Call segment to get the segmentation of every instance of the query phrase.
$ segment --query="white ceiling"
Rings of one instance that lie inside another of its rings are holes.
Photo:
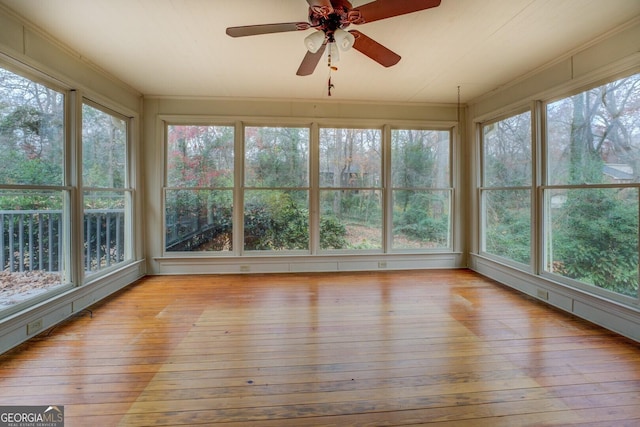
[[[301,0],[0,0],[4,4],[108,72],[144,94],[151,96],[195,96],[304,99],[326,99],[328,70],[322,61],[312,76],[298,77],[295,73],[305,53],[303,38],[314,30],[236,38],[227,37],[225,27],[269,23],[306,21],[308,4]],[[442,0],[440,7],[354,27],[402,56],[402,60],[394,67],[384,68],[355,50],[342,53],[338,71],[333,73],[333,100],[455,103],[460,85],[462,102],[467,101],[505,84],[640,16],[640,0]],[[354,7],[370,0],[353,0]]]

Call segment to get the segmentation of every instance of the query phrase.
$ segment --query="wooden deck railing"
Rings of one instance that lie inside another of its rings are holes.
[[[12,210],[10,211],[0,211],[0,268],[5,271],[14,272],[36,271],[59,272],[63,263],[63,248],[64,227],[61,210]],[[124,260],[124,209],[92,209],[85,211],[83,232],[84,232],[85,271],[94,272]]]

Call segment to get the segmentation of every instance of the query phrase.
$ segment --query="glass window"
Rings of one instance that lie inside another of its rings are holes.
[[[546,270],[576,280],[580,282],[627,296],[638,298],[638,214],[639,200],[637,188],[581,188],[579,189],[555,189],[546,191],[546,199],[548,203],[547,257]]]
[[[309,128],[281,127],[245,127],[245,161],[244,218],[244,250],[250,251],[261,250],[309,250]]]
[[[320,245],[322,249],[365,249],[382,250],[382,158],[381,131],[377,129],[360,129],[320,128]]]
[[[166,252],[210,251],[236,254],[269,251],[275,252],[352,251],[382,252],[384,245],[401,250],[420,250],[451,247],[451,130],[393,130],[393,159],[390,150],[386,152],[393,164],[393,216],[384,217],[383,153],[382,130],[361,128],[318,128],[317,157],[312,157],[310,126],[299,127],[244,125],[242,142],[234,133],[235,126],[167,125],[167,185],[165,193]],[[393,225],[393,241],[386,242],[387,227]],[[234,145],[242,152],[235,153],[242,161],[234,159]],[[319,209],[314,214],[310,207],[316,203]],[[234,171],[234,164],[241,165],[242,171]],[[311,179],[312,165],[318,175]]]
[[[11,309],[40,300],[50,292],[62,290],[70,281],[68,274],[68,227],[64,213],[69,211],[69,193],[64,184],[65,94],[4,69],[0,68],[0,310]]]
[[[631,185],[640,182],[640,74],[636,74],[549,104],[546,109],[547,133],[547,179],[552,188],[545,189],[545,209],[547,217],[545,270],[589,286],[589,289],[600,289],[624,296],[638,297],[638,228],[639,206],[637,186]]]
[[[233,250],[232,242],[234,171],[234,138],[235,132],[233,126],[195,125],[168,125],[167,130],[167,187],[165,191],[165,250],[180,252],[203,251],[228,252]]]
[[[0,68],[0,139],[2,146],[0,152],[0,184],[17,185],[63,186],[64,182],[64,105],[65,99],[63,94],[27,79]]]
[[[451,208],[450,169],[450,131],[400,129],[391,131],[391,161],[393,208],[392,228],[393,232],[392,249],[441,248],[450,246],[450,212]]]
[[[482,191],[483,245],[482,250],[490,254],[528,265],[531,261],[531,240],[532,156],[531,133],[531,112],[527,112],[482,125],[483,185]]]
[[[128,122],[125,118],[85,103],[82,110],[82,165],[84,212],[84,228],[83,226],[85,271],[89,275],[125,261],[131,255],[129,233],[125,233],[129,226],[131,216],[128,211],[130,192],[126,188],[128,184],[127,173],[127,162]]]
[[[611,184],[634,183],[640,182],[640,125],[639,121],[640,101],[640,73],[636,75],[607,84],[549,104],[546,109],[547,133],[547,156],[548,160],[547,179],[549,185],[575,185],[607,183]]]

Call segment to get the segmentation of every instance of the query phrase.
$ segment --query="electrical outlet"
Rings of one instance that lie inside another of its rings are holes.
[[[240,271],[243,272],[249,272],[250,270],[250,266],[248,265],[241,265],[240,267]]]
[[[544,300],[548,300],[549,296],[548,291],[541,289],[537,289],[537,297]]]
[[[43,328],[43,319],[41,318],[39,319],[34,321],[27,324],[27,335],[31,335],[39,331]]]
[[[378,268],[386,268],[387,266],[387,262],[385,261],[379,261],[378,264]]]

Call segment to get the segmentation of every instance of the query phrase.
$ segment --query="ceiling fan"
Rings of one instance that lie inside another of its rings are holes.
[[[401,57],[394,52],[357,30],[345,31],[351,24],[358,25],[419,11],[439,6],[442,0],[377,0],[355,8],[346,0],[307,0],[309,7],[309,13],[308,22],[297,22],[266,24],[232,27],[227,28],[226,33],[232,37],[240,37],[273,33],[296,31],[302,31],[312,28],[318,30],[305,38],[305,44],[308,50],[299,67],[296,74],[300,76],[306,76],[313,73],[325,51],[328,51],[328,64],[331,69],[336,69],[331,62],[338,54],[338,49],[346,50],[352,47],[385,67],[389,67],[398,63]],[[332,86],[329,79],[329,95]]]

